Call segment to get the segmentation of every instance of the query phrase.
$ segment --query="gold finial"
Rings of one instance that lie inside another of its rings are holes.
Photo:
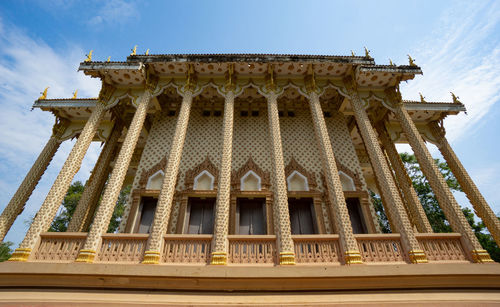
[[[426,98],[422,95],[423,94],[419,92],[420,100],[421,103],[427,103],[424,98]]]
[[[129,55],[133,56],[136,55],[137,46],[136,44],[132,50],[131,48],[132,53]]]
[[[47,98],[47,92],[49,87],[46,87],[43,92],[39,93],[42,95],[37,99],[39,100],[43,100]]]
[[[72,100],[73,99],[77,99],[77,97],[78,89],[76,89],[74,93],[73,94]]]
[[[417,66],[414,62],[414,60],[408,53],[409,65],[410,66]]]
[[[92,60],[92,56],[93,50],[89,50],[91,51],[86,55],[88,57],[83,61],[86,62],[91,62]]]
[[[396,66],[395,65],[389,57],[389,60],[390,64],[388,65],[392,66]]]
[[[151,49],[147,49],[145,53],[145,55],[149,55],[149,50]]]
[[[452,92],[450,92],[452,96],[453,102],[454,103],[462,103],[459,101],[459,97],[457,96]]]
[[[353,50],[351,50],[351,55],[354,56],[355,56],[355,54]]]
[[[364,47],[365,55],[365,57],[371,58],[370,53],[369,55],[370,51],[371,50],[369,50],[365,47]]]
[[[111,62],[110,61],[111,56],[108,56],[107,61],[107,62]]]

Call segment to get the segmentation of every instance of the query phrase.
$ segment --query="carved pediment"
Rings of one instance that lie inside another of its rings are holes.
[[[268,172],[264,172],[254,161],[251,156],[250,156],[246,163],[242,167],[236,171],[232,173],[231,181],[232,183],[233,189],[237,190],[241,190],[241,181],[242,177],[246,175],[250,170],[260,177],[261,182],[260,182],[262,190],[268,190],[270,186],[270,175]]]
[[[314,190],[317,188],[317,184],[315,175],[313,172],[309,172],[302,166],[296,161],[294,157],[292,157],[290,161],[286,167],[285,168],[285,175],[287,179],[293,172],[294,171],[296,171],[306,177],[309,185],[310,190]]]
[[[163,157],[159,162],[149,169],[142,172],[139,181],[140,189],[146,189],[146,186],[149,178],[160,170],[164,172],[166,167],[167,161],[166,157]]]
[[[192,169],[187,171],[185,175],[185,179],[184,183],[187,190],[192,190],[193,188],[195,177],[197,176],[204,171],[206,171],[210,173],[214,178],[214,182],[213,184],[215,188],[217,186],[219,171],[216,166],[212,163],[208,155],[207,155],[205,159],[198,165],[196,166]]]

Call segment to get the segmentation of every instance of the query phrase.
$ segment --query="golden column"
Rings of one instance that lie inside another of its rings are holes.
[[[486,201],[460,161],[446,139],[444,127],[440,126],[435,122],[430,124],[431,131],[437,141],[437,145],[441,153],[447,162],[447,163],[472,205],[476,213],[482,220],[490,233],[498,245],[500,246],[500,221]]]
[[[158,264],[160,260],[160,255],[164,241],[163,237],[166,233],[171,212],[173,199],[175,192],[176,182],[180,164],[189,120],[189,116],[192,104],[193,97],[193,93],[196,83],[193,66],[189,64],[187,81],[181,94],[183,98],[170,151],[168,158],[161,190],[158,200],[148,242],[145,251],[143,264]]]
[[[107,84],[103,83],[99,98],[93,111],[71,151],[40,209],[36,215],[24,239],[18,248],[14,252],[9,261],[27,261],[32,249],[39,238],[40,234],[48,229],[56,214],[64,198],[73,178],[78,171],[85,155],[91,143],[98,128],[103,115],[105,112],[105,106],[115,89]]]
[[[306,85],[309,96],[309,104],[314,125],[316,136],[322,157],[322,162],[328,190],[328,196],[332,214],[333,214],[339,235],[340,241],[340,245],[343,250],[346,264],[361,264],[362,260],[357,242],[354,236],[340,178],[330,140],[328,133],[315,83],[314,74],[311,66],[309,66],[309,73],[306,77]]]
[[[375,131],[370,122],[363,105],[358,95],[356,80],[351,76],[344,78],[344,83],[349,94],[351,103],[356,121],[370,159],[372,167],[376,176],[378,177],[380,192],[385,195],[386,203],[386,207],[401,236],[402,245],[408,253],[411,263],[426,263],[427,259],[425,254],[421,249],[413,231],[397,187],[390,169],[379,145]]]
[[[424,233],[432,233],[433,231],[427,217],[414,188],[411,180],[398,153],[395,145],[390,138],[385,127],[384,127],[383,123],[379,123],[376,127],[379,137],[386,152],[393,169],[397,181],[400,187],[408,209],[409,216],[419,232]]]
[[[83,247],[79,252],[76,262],[83,262],[92,263],[94,259],[101,240],[101,235],[106,232],[127,172],[129,165],[143,126],[151,99],[152,92],[155,88],[157,83],[157,79],[152,77],[147,74],[146,81],[146,87],[141,97],[121,148],[103,194],[101,202],[98,208]]]
[[[211,264],[218,265],[223,265],[227,264],[228,243],[228,238],[230,201],[232,148],[233,130],[234,104],[235,93],[234,95],[235,86],[234,65],[231,64],[226,75],[227,80],[225,88],[225,99],[223,125],[222,133],[223,137],[221,164],[219,175],[219,181],[217,193],[217,197],[215,221],[212,257]]]
[[[274,171],[273,182],[275,215],[277,213],[277,220],[279,255],[279,260],[281,265],[295,265],[294,243],[291,234],[290,219],[288,205],[288,199],[282,146],[279,119],[277,100],[278,96],[275,82],[273,65],[268,65],[268,73],[266,77],[268,94],[266,95],[268,108],[268,118],[270,133],[270,138],[272,149],[273,173]]]
[[[21,214],[27,201],[47,168],[62,142],[60,138],[70,122],[64,119],[56,118],[56,122],[53,127],[52,134],[50,138],[34,163],[16,192],[0,216],[0,242],[2,241],[17,217],[17,216]]]
[[[440,172],[434,160],[428,150],[420,134],[408,113],[404,107],[399,90],[396,88],[386,90],[386,93],[393,104],[394,108],[393,112],[398,120],[419,163],[422,170],[435,194],[441,208],[445,214],[450,225],[455,232],[459,232],[462,236],[462,241],[471,257],[474,262],[490,262],[492,261],[488,253],[481,246],[460,207],[456,201],[444,178]]]
[[[102,191],[109,174],[109,166],[123,129],[123,123],[117,118],[116,123],[101,152],[89,179],[85,185],[84,190],[68,225],[67,232],[85,232],[89,227],[98,203]]]

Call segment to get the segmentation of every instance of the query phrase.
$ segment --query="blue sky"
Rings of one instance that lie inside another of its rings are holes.
[[[94,49],[94,60],[105,60],[109,55],[114,60],[124,60],[134,45],[138,44],[138,54],[150,48],[150,53],[287,53],[349,55],[351,50],[361,55],[366,45],[378,64],[388,63],[390,57],[397,65],[407,63],[407,54],[411,54],[425,74],[402,86],[404,99],[418,99],[418,92],[422,92],[428,101],[450,101],[449,91],[455,92],[468,109],[468,113],[447,119],[445,123],[451,143],[494,211],[500,213],[500,162],[499,158],[500,102],[500,1],[323,1],[131,1],[119,0],[97,1],[73,1],[69,0],[39,1],[4,0],[0,2],[0,153],[0,211],[5,207],[49,137],[53,118],[51,114],[38,110],[30,111],[32,103],[46,86],[50,86],[48,98],[69,97],[76,88],[80,97],[95,97],[99,90],[99,82],[75,71],[90,49]],[[72,146],[73,142],[65,142],[61,147],[6,239],[19,243],[27,228],[25,221],[36,213]],[[95,143],[91,147],[75,180],[85,181],[99,153],[99,144]],[[462,206],[470,206],[463,194],[457,193],[457,198]],[[436,147],[430,146],[432,153],[439,157]]]

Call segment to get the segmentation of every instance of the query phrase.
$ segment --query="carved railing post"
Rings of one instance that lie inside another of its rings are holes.
[[[53,133],[21,184],[0,216],[0,242],[2,241],[17,217],[21,214],[27,201],[47,168],[62,142],[60,138],[66,129],[70,121],[64,119],[56,118],[56,122],[53,127]]]

